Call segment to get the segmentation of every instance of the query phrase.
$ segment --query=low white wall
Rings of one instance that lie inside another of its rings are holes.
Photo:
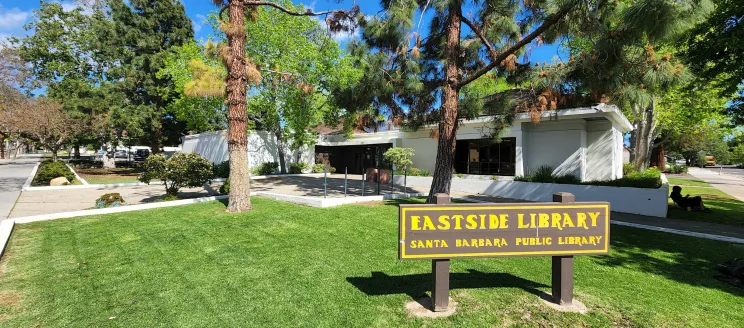
[[[559,192],[568,192],[574,194],[577,201],[603,201],[610,202],[612,211],[658,217],[666,217],[667,213],[668,184],[664,183],[660,189],[634,188],[599,186],[521,182],[513,181],[496,181],[465,179],[453,177],[451,191],[467,192],[507,198],[543,202],[551,202],[553,194]],[[432,177],[408,177],[407,186],[428,187],[432,184]],[[395,175],[394,180],[396,184],[403,184],[403,177]]]

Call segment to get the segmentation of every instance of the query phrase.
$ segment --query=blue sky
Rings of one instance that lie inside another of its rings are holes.
[[[11,35],[20,36],[26,34],[22,26],[29,22],[33,16],[32,11],[39,7],[39,0],[0,0],[0,41],[4,40]],[[187,14],[193,20],[196,39],[206,39],[211,32],[211,27],[203,23],[207,14],[215,9],[210,0],[182,0]],[[314,1],[293,1],[297,3],[302,3],[307,7],[313,8],[317,11],[342,8],[349,8],[354,4],[354,0],[347,0],[339,3],[335,0],[318,0]],[[540,47],[533,49],[530,55],[530,61],[535,62],[552,61],[558,54],[559,47],[552,45],[545,45]],[[370,15],[377,13],[380,9],[379,1],[357,1],[363,13]],[[337,40],[343,43],[355,35],[335,35]],[[60,1],[71,7],[75,5],[72,0]],[[426,29],[422,27],[422,32]]]

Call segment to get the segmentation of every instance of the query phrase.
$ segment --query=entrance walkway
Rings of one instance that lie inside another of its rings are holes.
[[[40,156],[32,157],[34,155],[29,155],[13,160],[0,160],[0,221],[7,219],[14,206],[24,184],[31,173],[36,163],[40,158]]]

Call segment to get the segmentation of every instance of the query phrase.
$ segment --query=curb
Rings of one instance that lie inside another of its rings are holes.
[[[84,185],[89,185],[87,181],[80,177],[74,169],[69,164],[65,163],[65,164],[74,174],[77,180],[81,182]]]
[[[75,173],[76,177],[84,183],[83,185],[52,186],[39,186],[31,187],[30,184],[36,172],[36,167],[31,176],[22,189],[22,191],[62,190],[94,188],[110,188],[127,187],[153,185],[162,185],[162,181],[153,181],[148,184],[140,182],[128,183],[106,184],[89,184]],[[252,180],[257,180],[274,178],[295,177],[299,176],[308,177],[323,177],[323,173],[311,173],[307,174],[294,174],[253,176],[249,178]],[[209,180],[213,182],[225,182],[226,178],[217,178]]]
[[[3,253],[8,242],[13,229],[15,223],[14,219],[7,219],[0,222],[0,258],[2,258]]]
[[[37,162],[31,173],[24,184],[21,190],[21,191],[25,191],[30,189],[35,187],[30,187],[30,186],[35,176],[40,165],[40,162]]]
[[[712,234],[667,228],[662,227],[639,224],[621,221],[611,220],[610,221],[611,224],[619,225],[655,231],[664,232],[681,235],[694,237],[713,240],[734,243],[740,244],[744,244],[744,239],[733,237]]]

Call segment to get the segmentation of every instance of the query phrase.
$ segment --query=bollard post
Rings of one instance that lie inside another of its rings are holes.
[[[366,173],[366,169],[363,169],[362,186],[361,196],[363,197],[364,195],[365,189]]]
[[[324,172],[324,198],[327,198],[327,174],[328,170],[327,167],[325,167]]]
[[[348,169],[349,168],[345,167],[345,171],[344,188],[344,197],[348,196],[347,195],[347,181]]]
[[[406,194],[407,194],[407,176],[408,168],[406,168],[404,172],[404,184],[403,193]]]
[[[560,305],[571,305],[573,300],[574,283],[573,279],[574,273],[574,261],[573,256],[552,256],[552,295],[554,302]],[[576,200],[573,194],[565,192],[560,192],[553,194],[553,201],[563,203],[572,203]]]
[[[449,306],[449,278],[450,259],[434,259],[432,262],[432,294],[431,296],[432,306],[431,310],[435,312],[446,311]],[[437,205],[444,205],[449,204],[451,200],[448,194],[438,193],[435,197]]]
[[[393,194],[394,194],[394,169],[392,165],[391,166],[391,171],[390,169],[391,174],[390,183],[390,193]]]

